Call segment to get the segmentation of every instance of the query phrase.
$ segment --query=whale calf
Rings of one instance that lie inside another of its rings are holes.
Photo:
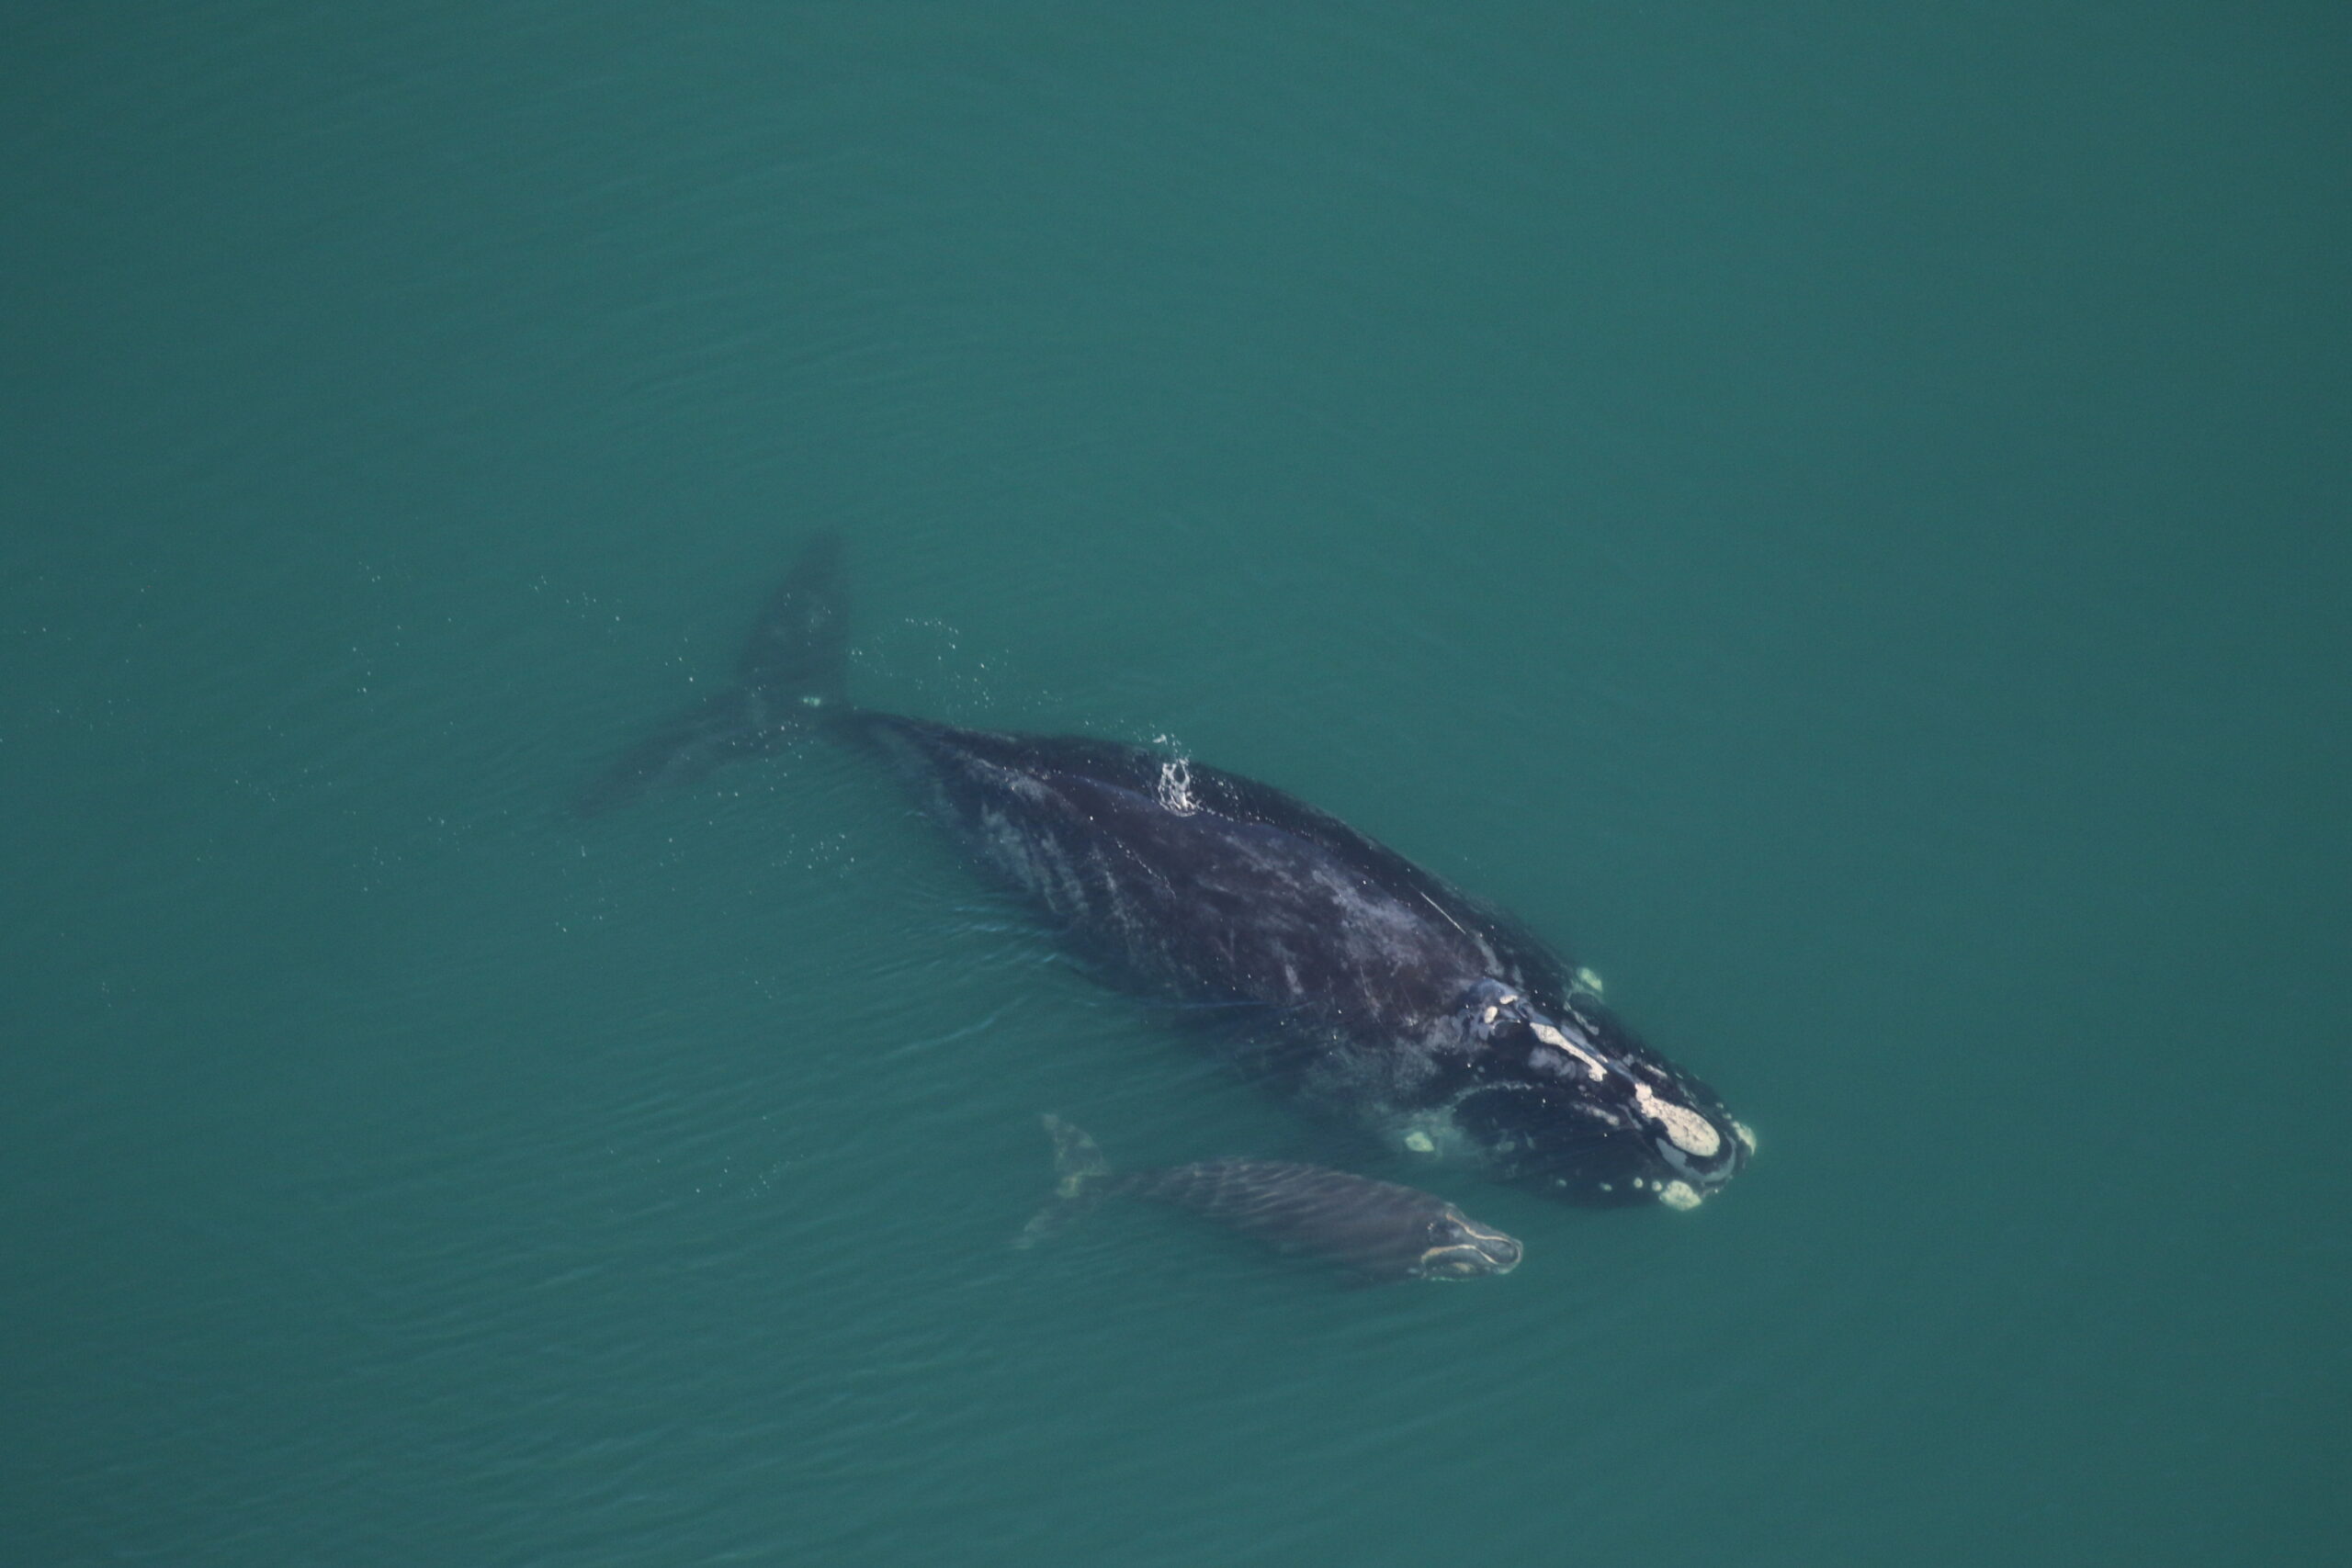
[[[801,735],[822,734],[885,761],[984,870],[1027,896],[1039,915],[1117,984],[1193,1003],[1231,1060],[1312,1111],[1355,1125],[1396,1149],[1478,1169],[1582,1204],[1693,1206],[1744,1169],[1755,1142],[1705,1082],[1645,1045],[1552,950],[1510,919],[1330,815],[1272,786],[1201,763],[1106,739],[985,731],[854,706],[843,683],[848,629],[839,536],[812,539],[760,615],[729,685],[622,753],[578,798],[582,812],[605,812],[655,789],[685,785],[729,761],[771,754]]]
[[[1516,1238],[1470,1219],[1451,1202],[1416,1189],[1309,1164],[1231,1157],[1152,1169],[1114,1173],[1090,1134],[1050,1114],[1042,1119],[1054,1144],[1057,1182],[1054,1196],[1017,1240],[1023,1246],[1045,1239],[1106,1198],[1122,1194],[1183,1209],[1293,1254],[1332,1264],[1367,1281],[1464,1280],[1510,1272],[1522,1259],[1523,1247]]]

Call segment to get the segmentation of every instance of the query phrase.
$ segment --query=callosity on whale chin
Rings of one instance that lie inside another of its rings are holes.
[[[1546,947],[1514,923],[1337,818],[1259,782],[1155,750],[1082,737],[1046,737],[969,729],[851,705],[841,675],[846,637],[837,539],[812,544],[763,614],[738,666],[738,696],[712,698],[626,753],[582,800],[597,810],[731,759],[769,754],[797,733],[826,735],[885,760],[980,866],[1029,897],[1042,916],[1110,977],[1141,991],[1213,1004],[1214,1037],[1242,1064],[1314,1111],[1354,1123],[1411,1155],[1472,1166],[1575,1202],[1690,1207],[1744,1169],[1755,1142],[1709,1087],[1645,1045]]]

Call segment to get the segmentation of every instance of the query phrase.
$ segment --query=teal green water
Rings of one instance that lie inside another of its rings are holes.
[[[1,1560],[17,1564],[2340,1562],[2352,1431],[2352,31],[2340,6],[556,5],[21,6],[0,25],[0,806]],[[1577,1213],[1462,1178],[1435,1184],[1529,1243],[1517,1274],[1464,1287],[1350,1291],[1140,1211],[1031,1255],[1006,1247],[1048,1179],[1038,1111],[1060,1111],[1134,1163],[1308,1147],[1293,1113],[1223,1076],[1166,1014],[1092,986],[858,761],[811,748],[586,825],[561,803],[611,751],[720,675],[764,588],[816,525],[851,540],[861,699],[921,715],[1171,743],[1308,796],[1572,946],[1657,1044],[1713,1082],[1763,1140],[1754,1168],[1699,1212]]]

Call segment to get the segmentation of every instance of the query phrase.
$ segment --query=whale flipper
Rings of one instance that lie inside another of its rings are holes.
[[[773,754],[825,710],[838,710],[843,704],[848,627],[842,582],[842,540],[830,530],[814,536],[770,597],[737,660],[736,682],[667,721],[622,753],[574,799],[581,815],[594,815],[637,801],[650,792],[694,784],[727,761]]]

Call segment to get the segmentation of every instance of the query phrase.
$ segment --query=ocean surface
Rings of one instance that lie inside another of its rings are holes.
[[[19,4],[0,29],[0,1561],[13,1565],[492,1564],[2342,1563],[2352,1506],[2352,14],[2340,5],[615,4]],[[1041,1111],[1086,1125],[1117,1163],[1329,1156],[1331,1134],[1222,1068],[1174,1011],[1100,986],[864,761],[810,743],[590,821],[566,805],[613,753],[713,685],[799,542],[828,526],[848,540],[857,701],[964,723],[1139,740],[1283,786],[1512,911],[1606,978],[1611,1002],[1758,1131],[1754,1167],[1699,1210],[1577,1211],[1459,1172],[1425,1181],[1528,1245],[1509,1279],[1359,1291],[1170,1214],[1115,1208],[1035,1252],[1008,1246],[1051,1180]]]

